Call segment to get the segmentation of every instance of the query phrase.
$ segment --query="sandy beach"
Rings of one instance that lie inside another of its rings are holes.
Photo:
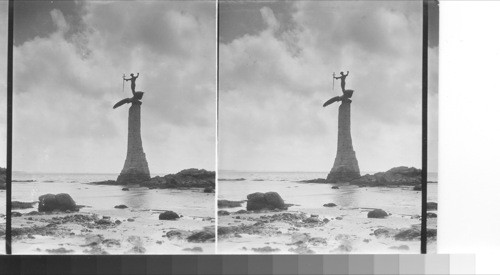
[[[288,174],[256,173],[248,174],[226,175],[227,179],[219,182],[219,200],[243,201],[240,207],[224,208],[219,212],[218,235],[218,252],[226,254],[270,253],[283,254],[328,253],[354,253],[358,254],[371,253],[398,254],[407,253],[420,253],[420,237],[421,191],[414,191],[412,187],[364,187],[340,185],[333,189],[331,184],[298,183],[294,180],[312,175]],[[255,192],[269,192],[276,191],[287,204],[293,204],[287,210],[278,211],[246,212],[246,195]],[[384,209],[390,216],[380,219],[368,218],[367,213],[374,209]],[[429,239],[429,248],[435,247],[435,236]],[[430,228],[435,227],[435,218],[429,220]],[[437,185],[432,185],[430,194],[437,191]],[[329,202],[337,206],[326,207]],[[430,236],[436,233],[430,230]]]
[[[125,191],[123,186],[109,185],[98,185],[82,183],[85,179],[78,175],[45,175],[41,178],[40,174],[35,182],[13,182],[13,201],[36,202],[40,195],[48,193],[69,193],[77,204],[83,206],[78,212],[64,213],[59,212],[49,213],[36,212],[38,203],[33,203],[33,208],[15,209],[12,222],[13,232],[13,254],[56,254],[60,253],[81,254],[174,254],[208,253],[215,253],[214,232],[215,228],[214,209],[214,193],[204,193],[202,188],[193,188],[184,190],[168,189],[151,189],[131,186]],[[160,213],[168,210],[179,214],[180,218],[176,220],[159,220]],[[100,180],[110,177],[105,175],[92,177]],[[124,204],[127,208],[114,208]]]

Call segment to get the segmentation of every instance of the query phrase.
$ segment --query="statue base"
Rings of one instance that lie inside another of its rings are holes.
[[[139,184],[150,180],[150,176],[149,173],[145,173],[134,169],[130,169],[126,171],[122,171],[118,177],[117,179],[117,183],[125,185],[130,184]]]

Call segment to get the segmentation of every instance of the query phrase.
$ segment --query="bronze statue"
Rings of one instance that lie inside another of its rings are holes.
[[[142,99],[144,92],[138,91],[136,93],[135,89],[136,83],[135,85],[136,80],[139,76],[139,72],[135,77],[133,73],[130,74],[131,78],[127,79],[123,75],[123,80],[126,81],[131,81],[131,88],[133,96],[134,97],[128,98],[126,98],[116,103],[113,107],[113,109],[115,109],[125,104],[134,102],[141,103],[140,100]]]
[[[340,77],[336,77],[334,72],[333,75],[333,84],[332,89],[333,91],[335,79],[340,79],[341,81],[341,87],[343,94],[342,96],[336,96],[330,99],[323,104],[323,108],[335,102],[340,101],[344,101],[351,102],[350,98],[352,97],[354,91],[352,90],[345,90],[346,78],[348,76],[349,72],[348,70],[346,75],[342,72],[340,72],[341,76]]]
[[[124,77],[123,76],[123,80],[127,81],[131,81],[131,89],[133,94],[135,95],[135,85],[136,87],[135,82],[138,77],[139,77],[139,73],[137,73],[137,76],[133,76],[135,75],[132,73],[130,74],[131,78],[127,79]]]

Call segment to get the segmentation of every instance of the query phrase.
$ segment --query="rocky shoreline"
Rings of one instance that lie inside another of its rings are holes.
[[[147,181],[141,182],[135,185],[151,189],[179,189],[200,188],[204,188],[206,193],[211,193],[215,188],[215,172],[202,169],[191,168],[183,170],[175,174],[170,174],[163,176],[156,176]],[[91,182],[88,184],[103,185],[123,185],[127,186],[127,184],[118,183],[117,181],[113,180],[105,180],[107,181]]]
[[[303,254],[356,253],[420,253],[420,233],[421,219],[420,215],[404,215],[373,208],[351,208],[339,206],[335,203],[318,204],[317,209],[297,210],[293,205],[287,204],[275,191],[267,193],[254,193],[247,195],[248,201],[239,201],[219,200],[219,204],[223,204],[226,209],[218,211],[218,250],[223,253],[247,254],[252,253]],[[427,240],[430,246],[435,245],[437,232],[434,225],[437,215],[430,210],[427,217],[430,226],[427,232]],[[259,209],[255,209],[255,205],[250,202],[256,198],[261,203],[268,193],[271,203]],[[437,204],[431,203],[432,209],[437,209]]]
[[[363,187],[374,187],[391,186],[395,187],[400,186],[415,186],[421,185],[422,181],[421,174],[422,170],[412,167],[399,166],[391,169],[385,172],[376,173],[372,175],[368,174],[344,183],[345,184],[355,185]],[[304,183],[332,183],[328,179],[320,178],[315,179],[307,180],[298,181]]]

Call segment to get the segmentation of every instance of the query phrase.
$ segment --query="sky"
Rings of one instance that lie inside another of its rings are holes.
[[[351,130],[354,148],[362,172],[384,171],[397,166],[410,166],[421,168],[422,78],[422,12],[421,1],[294,1],[248,3],[220,1],[219,16],[219,169],[251,171],[307,171],[328,172],[333,165],[336,152],[337,136],[338,102],[324,109],[321,104],[333,96],[341,94],[340,83],[336,82],[332,92],[332,72],[349,71],[346,88],[355,90],[351,107]],[[437,66],[430,66],[429,108],[429,119],[437,134]],[[429,60],[437,60],[438,40],[433,28],[430,34]],[[437,171],[437,153],[429,152],[429,171]],[[430,138],[429,148],[437,148],[437,139]]]
[[[139,73],[136,90],[145,92],[142,107],[142,135],[143,145],[151,173],[174,173],[187,168],[215,169],[216,57],[216,5],[212,1],[16,1],[14,36],[14,123],[13,170],[33,172],[80,173],[120,173],[126,157],[128,104],[113,111],[112,106],[121,99],[132,96],[128,82],[122,92],[122,74]]]

